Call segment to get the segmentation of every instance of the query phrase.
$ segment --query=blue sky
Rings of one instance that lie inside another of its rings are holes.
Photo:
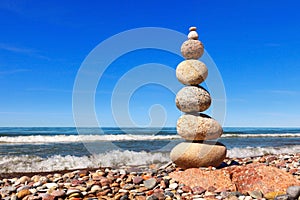
[[[190,25],[198,26],[200,39],[218,67],[224,82],[227,98],[227,112],[224,126],[291,126],[295,127],[300,125],[300,86],[299,82],[300,64],[300,21],[299,2],[295,0],[279,1],[248,1],[244,0],[228,1],[206,1],[202,0],[186,1],[116,1],[74,1],[0,0],[0,11],[0,126],[74,126],[72,111],[72,93],[74,81],[81,64],[90,51],[107,38],[128,29],[143,27],[162,27],[186,33]],[[95,106],[98,119],[103,126],[114,126],[110,105],[110,98],[114,83],[127,71],[139,64],[155,62],[164,64],[174,68],[183,59],[164,52],[149,50],[126,55],[115,61],[105,73],[101,85],[97,89]],[[139,89],[133,96],[130,102],[131,118],[141,124],[148,124],[148,108],[154,104],[163,104],[167,113],[167,126],[175,126],[177,118],[182,114],[175,108],[174,95],[167,90],[155,85],[149,85]]]

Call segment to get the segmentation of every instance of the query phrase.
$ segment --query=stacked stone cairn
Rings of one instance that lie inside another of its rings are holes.
[[[196,31],[196,27],[190,27],[188,36],[188,40],[183,43],[181,47],[181,53],[186,60],[182,61],[176,68],[176,74],[178,81],[185,85],[176,95],[176,105],[179,110],[185,113],[177,120],[177,131],[180,136],[186,140],[173,148],[170,155],[172,161],[178,166],[184,169],[188,168],[209,167],[209,166],[218,167],[222,162],[226,156],[227,148],[216,140],[223,134],[223,130],[220,124],[215,120],[207,115],[201,113],[209,108],[211,104],[211,98],[209,92],[199,85],[208,77],[208,70],[205,64],[198,60],[204,53],[204,48],[202,42],[198,40],[198,35]]]

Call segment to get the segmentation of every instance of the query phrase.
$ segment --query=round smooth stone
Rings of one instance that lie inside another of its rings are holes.
[[[198,40],[198,36],[199,37],[197,32],[195,31],[191,31],[190,33],[189,31],[188,38],[189,39]]]
[[[181,48],[181,52],[184,58],[187,59],[198,59],[203,55],[204,51],[204,47],[202,43],[198,40],[189,39],[182,44]]]
[[[197,29],[197,28],[193,26],[189,28],[189,31],[196,31]]]
[[[184,169],[191,168],[206,167],[211,166],[216,167],[220,166],[226,156],[227,151],[226,147],[222,144],[218,142],[194,143],[186,142],[182,142],[173,148],[170,154],[170,157],[173,162],[178,166]]]
[[[223,130],[220,124],[214,119],[204,114],[200,114],[196,113],[194,114],[187,114],[183,115],[178,119],[177,124],[177,131],[179,135],[183,138],[187,140],[195,141],[204,140],[211,140],[219,138],[223,133]]]
[[[177,108],[183,112],[189,113],[198,112],[202,112],[208,109],[211,104],[211,99],[210,95],[207,90],[200,86],[186,86],[179,91],[176,96],[176,104]]]
[[[208,70],[205,64],[199,60],[191,59],[192,60],[187,60],[180,62],[176,69],[176,76],[178,80],[182,83],[186,85],[197,85],[201,83],[207,78],[208,74]]]

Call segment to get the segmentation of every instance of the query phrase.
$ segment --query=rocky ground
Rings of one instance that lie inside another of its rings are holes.
[[[296,154],[280,155],[269,155],[252,158],[236,158],[226,159],[220,169],[212,168],[191,169],[185,170],[178,168],[172,163],[162,166],[157,165],[134,167],[125,167],[121,169],[102,168],[100,169],[83,169],[74,171],[70,171],[46,173],[36,173],[0,174],[0,192],[2,199],[10,199],[14,200],[21,199],[27,200],[36,199],[52,200],[57,199],[68,199],[72,200],[91,199],[118,199],[122,200],[131,199],[141,200],[172,199],[228,199],[233,200],[270,199],[299,199],[300,191],[300,153]]]

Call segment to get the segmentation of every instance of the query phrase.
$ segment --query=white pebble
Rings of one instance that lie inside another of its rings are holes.
[[[189,39],[198,40],[198,33],[195,31],[191,31],[190,33],[189,31],[188,38]]]
[[[174,190],[178,187],[178,184],[177,183],[173,183],[169,185],[170,190],[171,189],[175,189]]]

